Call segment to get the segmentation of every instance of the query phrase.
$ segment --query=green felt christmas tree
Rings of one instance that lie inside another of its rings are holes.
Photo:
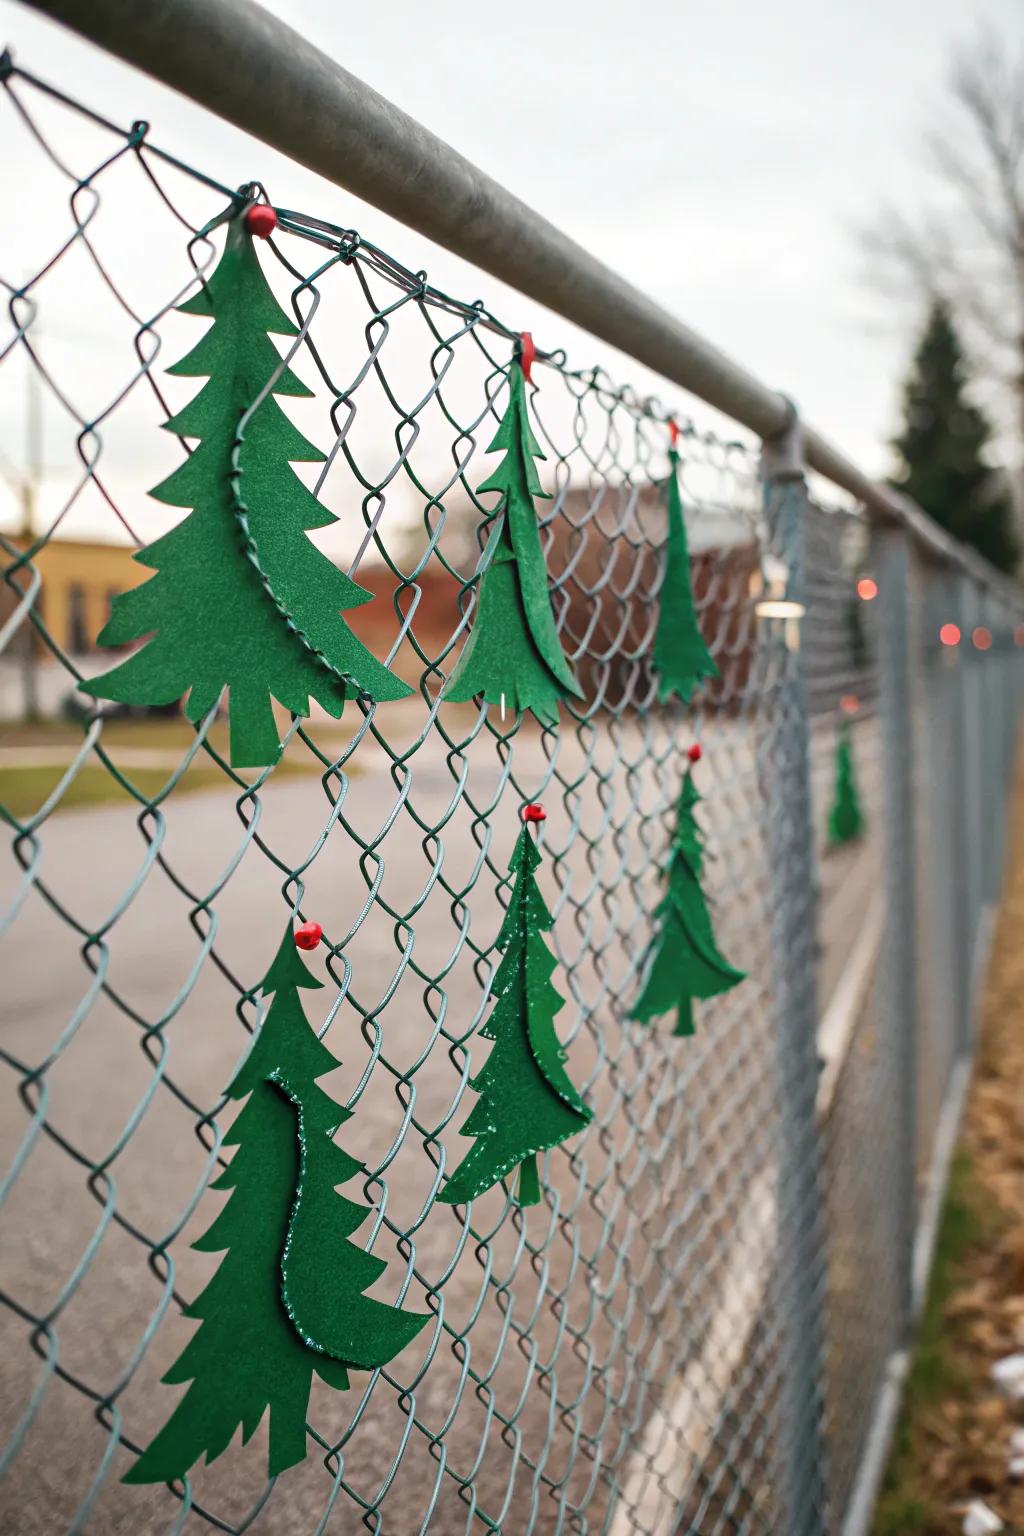
[[[341,613],[372,597],[318,551],[306,534],[337,521],[290,468],[293,461],[318,462],[325,456],[296,429],[273,397],[312,394],[282,362],[269,334],[295,336],[296,328],[280,308],[262,272],[244,214],[230,221],[222,259],[199,293],[181,306],[181,312],[214,320],[198,344],[169,372],[209,380],[187,406],[165,424],[168,431],[200,442],[185,462],[150,493],[159,501],[193,510],[176,527],[134,557],[157,574],[116,598],[98,643],[117,647],[148,636],[146,643],[108,672],[80,686],[94,696],[140,705],[166,705],[188,694],[186,713],[197,724],[229,689],[231,764],[263,767],[275,761],[280,745],[270,697],[298,716],[309,715],[311,698],[337,718],[347,697],[361,691],[376,700],[395,700],[411,692],[353,636]]]
[[[694,1034],[692,1002],[725,993],[746,978],[744,973],[729,965],[718,949],[706,900],[700,882],[703,869],[703,836],[696,822],[695,809],[701,799],[692,776],[692,764],[699,759],[699,749],[693,748],[682,788],[667,873],[667,890],[655,913],[659,928],[649,950],[644,986],[630,1016],[642,1023],[676,1010],[675,1035],[684,1036]]]
[[[483,559],[476,611],[469,639],[443,693],[446,699],[466,702],[481,694],[487,702],[517,710],[531,709],[543,723],[556,723],[560,699],[582,695],[561,645],[552,614],[547,570],[539,533],[534,497],[546,497],[534,461],[545,457],[529,424],[525,387],[527,375],[519,356],[510,365],[508,405],[488,452],[504,451],[503,460],[478,491],[498,491],[501,499]]]
[[[231,1099],[249,1098],[224,1140],[236,1149],[230,1165],[211,1187],[232,1192],[227,1204],[195,1246],[201,1251],[226,1253],[216,1274],[185,1314],[202,1324],[164,1379],[169,1384],[191,1383],[170,1417],[124,1480],[147,1484],[181,1478],[204,1453],[209,1462],[223,1452],[240,1426],[245,1442],[270,1410],[268,1473],[271,1477],[306,1457],[306,1409],[314,1373],[336,1389],[348,1388],[350,1367],[369,1370],[385,1364],[418,1333],[428,1316],[404,1312],[361,1294],[382,1274],[386,1263],[348,1240],[370,1211],[336,1193],[336,1187],[362,1172],[362,1165],[333,1143],[333,1135],[352,1115],[317,1086],[316,1080],[340,1065],[307,1024],[299,989],[320,987],[297,954],[289,930],[262,987],[275,997],[249,1052],[227,1091]]]
[[[552,919],[534,876],[542,859],[524,823],[508,868],[515,878],[496,947],[504,953],[489,989],[496,1003],[481,1036],[493,1042],[488,1059],[471,1084],[479,1096],[460,1132],[476,1140],[438,1198],[452,1204],[470,1201],[519,1167],[518,1200],[521,1205],[538,1204],[540,1192],[536,1153],[561,1144],[588,1124],[592,1116],[565,1070],[566,1055],[555,1032],[554,1019],[564,1001],[550,981],[556,962],[543,937],[552,927]],[[527,816],[539,821],[538,808],[527,807]]]
[[[692,590],[690,560],[678,478],[680,458],[675,446],[677,432],[672,422],[672,446],[669,451],[670,475],[666,484],[666,502],[668,526],[665,573],[660,593],[658,618],[652,661],[653,668],[658,677],[658,695],[662,703],[676,693],[686,704],[699,680],[718,676],[718,670],[700,632]]]
[[[856,840],[863,834],[865,824],[860,805],[853,754],[850,720],[844,719],[840,724],[836,746],[834,798],[828,821],[828,840],[832,847]]]

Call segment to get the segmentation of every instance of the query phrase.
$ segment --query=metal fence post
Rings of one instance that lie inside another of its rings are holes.
[[[1002,743],[1005,726],[1005,701],[1001,690],[999,641],[1000,623],[997,603],[993,595],[985,593],[982,603],[982,628],[987,632],[989,648],[978,651],[982,696],[982,717],[984,729],[983,796],[986,808],[984,823],[985,846],[984,850],[985,866],[983,899],[987,905],[998,899],[1002,875],[1002,853],[1005,839],[1003,753]]]
[[[947,600],[940,622],[955,624],[961,633],[961,644],[954,646],[942,646],[938,633],[927,634],[927,646],[941,646],[940,664],[950,670],[951,751],[948,820],[949,850],[946,862],[954,919],[949,938],[952,951],[951,962],[956,980],[957,1051],[960,1056],[970,1049],[970,982],[971,952],[966,937],[971,930],[971,901],[968,876],[970,849],[966,788],[968,773],[968,745],[966,735],[965,637],[967,633],[965,594],[966,580],[960,572],[947,573],[944,583]]]
[[[759,606],[773,677],[779,680],[763,764],[768,802],[770,854],[774,885],[773,959],[779,1114],[777,1302],[781,1333],[780,1452],[786,1536],[819,1536],[826,1527],[827,1480],[825,1471],[823,1414],[825,1261],[820,1142],[816,1113],[818,1069],[817,1038],[818,881],[812,809],[809,714],[800,639],[800,617],[804,600],[807,497],[799,422],[795,415],[784,437],[764,443],[762,468],[770,553],[777,563],[775,601]]]
[[[971,638],[982,617],[980,592],[973,580],[966,578],[963,585],[963,637],[961,645],[963,669],[963,733],[965,757],[962,815],[966,848],[965,872],[968,898],[967,927],[964,936],[968,982],[968,1040],[972,1042],[974,1025],[973,1008],[985,899],[985,821],[993,809],[986,804],[985,774],[986,754],[983,738],[985,729],[980,658]]]
[[[998,664],[1000,683],[1000,714],[1003,728],[1002,743],[1002,756],[1000,765],[1002,790],[1004,797],[1004,806],[1008,808],[1012,784],[1014,757],[1014,745],[1017,722],[1016,700],[1014,686],[1014,663],[1020,659],[1015,654],[1013,616],[1007,604],[1002,600],[997,603],[998,619],[997,642],[999,658]]]
[[[893,1035],[901,1104],[900,1158],[897,1167],[903,1326],[909,1332],[913,1307],[913,1250],[916,1221],[917,1059],[918,1022],[915,862],[915,701],[912,674],[915,634],[911,620],[913,570],[908,542],[903,531],[886,529],[875,532],[876,563],[879,574],[879,676],[885,794],[884,879],[886,918],[879,1005],[881,1029]]]

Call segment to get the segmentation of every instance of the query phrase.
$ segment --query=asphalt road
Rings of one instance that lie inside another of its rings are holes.
[[[767,1017],[772,888],[753,789],[753,755],[742,726],[717,723],[702,771],[716,857],[707,871],[723,948],[751,979],[704,1012],[698,1040],[678,1043],[623,1018],[658,888],[656,860],[665,832],[655,813],[672,795],[675,767],[628,731],[559,749],[560,784],[551,785],[538,738],[520,738],[508,791],[491,741],[476,744],[464,782],[436,744],[419,750],[405,801],[378,750],[361,749],[340,818],[324,838],[327,802],[314,779],[272,783],[261,797],[256,846],[226,789],[172,802],[152,844],[122,807],[68,812],[42,831],[36,874],[82,931],[78,933],[32,890],[4,942],[4,1046],[16,1060],[44,1070],[46,1135],[6,1081],[2,1166],[24,1154],[5,1209],[0,1281],[20,1312],[3,1309],[0,1435],[6,1441],[38,1402],[0,1492],[0,1529],[22,1536],[54,1536],[73,1527],[96,1536],[208,1532],[210,1523],[163,1488],[126,1488],[118,1480],[134,1458],[112,1441],[110,1416],[138,1444],[159,1428],[176,1396],[158,1381],[190,1336],[136,1232],[171,1249],[179,1293],[194,1296],[217,1262],[189,1250],[222,1198],[202,1192],[209,1166],[190,1103],[212,1112],[246,1042],[228,972],[252,988],[273,954],[288,910],[280,892],[288,870],[305,867],[304,913],[320,920],[351,966],[326,1041],[345,1065],[325,1086],[356,1108],[340,1139],[386,1182],[385,1222],[373,1246],[390,1264],[374,1293],[391,1301],[409,1269],[408,1231],[416,1248],[407,1305],[424,1308],[428,1288],[443,1315],[376,1381],[357,1376],[348,1395],[315,1388],[310,1421],[327,1443],[344,1442],[340,1493],[316,1448],[264,1498],[264,1431],[195,1476],[195,1498],[229,1529],[254,1528],[274,1536],[359,1532],[564,1531],[575,1509],[598,1531],[608,1510],[607,1484],[656,1401],[658,1379],[696,1351],[721,1278],[715,1270],[746,1187],[771,1156],[774,1087]],[[483,995],[462,930],[485,949],[498,928],[493,876],[484,873],[463,910],[444,887],[468,888],[479,852],[473,829],[486,814],[501,869],[512,846],[517,804],[540,794],[548,808],[546,882],[556,911],[571,1072],[596,1107],[589,1132],[552,1156],[547,1179],[558,1201],[509,1220],[499,1191],[474,1204],[473,1238],[448,1206],[430,1207],[433,1147],[458,1155],[463,1065],[455,1044],[478,1020]],[[874,878],[871,852],[826,862],[824,988],[838,970]],[[310,997],[309,1018],[321,1028],[340,993],[338,984]],[[87,947],[122,1006],[97,991],[82,949]],[[34,1353],[23,1313],[48,1321]],[[216,960],[198,964],[213,913]],[[443,826],[444,859],[420,823]],[[3,903],[16,891],[18,868],[9,859]],[[377,849],[361,860],[346,827]],[[141,1047],[163,1043],[159,1075]],[[106,1406],[63,1380],[66,1371]],[[363,1524],[358,1499],[379,1511]]]

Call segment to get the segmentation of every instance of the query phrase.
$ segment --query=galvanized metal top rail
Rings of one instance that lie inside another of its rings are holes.
[[[767,386],[619,276],[445,143],[323,53],[288,25],[250,0],[25,0],[30,4],[274,147],[630,355],[769,441],[785,433],[794,410],[785,396]],[[819,433],[803,425],[803,446],[806,465],[859,500],[873,520],[903,525],[929,556],[969,571],[975,579],[1020,601],[1020,590],[892,489],[869,478]]]

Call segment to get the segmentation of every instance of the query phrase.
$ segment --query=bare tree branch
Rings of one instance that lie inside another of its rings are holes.
[[[958,49],[951,66],[947,107],[925,138],[928,163],[934,175],[934,193],[912,214],[886,207],[860,237],[875,280],[889,292],[945,299],[957,314],[977,372],[997,385],[999,414],[1010,422],[1015,457],[1024,475],[1024,47],[1015,54],[991,28],[980,27],[971,41]]]

